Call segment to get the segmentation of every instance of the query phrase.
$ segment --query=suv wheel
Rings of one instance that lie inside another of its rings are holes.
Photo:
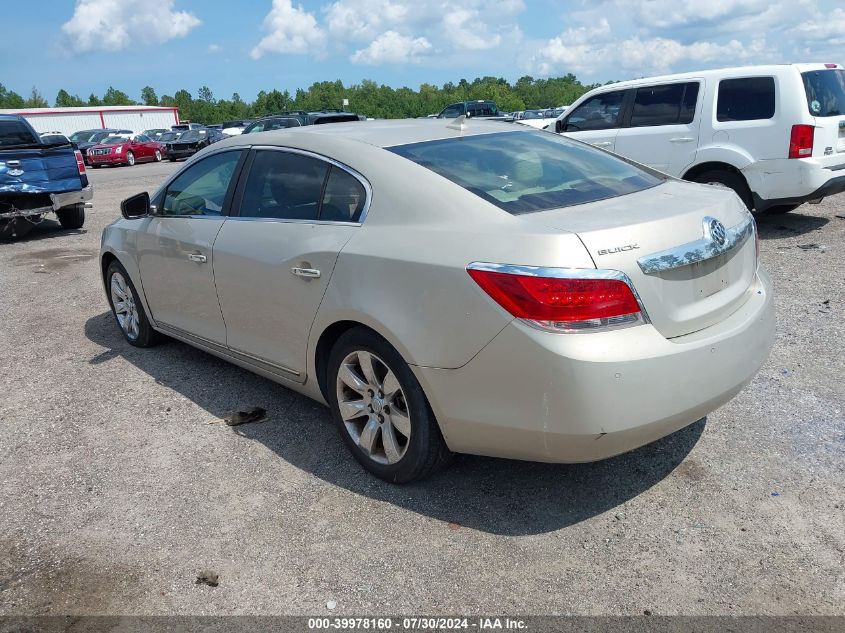
[[[704,184],[708,184],[728,188],[734,191],[740,198],[749,210],[753,210],[753,199],[749,188],[744,178],[737,174],[726,170],[711,170],[697,175],[690,180]]]

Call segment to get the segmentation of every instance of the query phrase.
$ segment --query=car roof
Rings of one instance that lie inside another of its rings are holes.
[[[689,72],[647,77],[608,84],[591,90],[590,93],[610,91],[643,85],[648,85],[660,82],[666,82],[695,79],[732,78],[747,77],[753,75],[772,75],[789,68],[795,68],[799,72],[805,72],[809,70],[823,70],[828,68],[825,63],[781,64],[729,67]],[[842,69],[842,65],[837,65],[836,69]]]
[[[398,119],[336,123],[329,125],[313,125],[256,133],[250,144],[259,145],[286,145],[285,141],[292,135],[314,135],[340,137],[382,148],[443,139],[494,133],[515,132],[533,133],[531,129],[524,126],[517,127],[510,123],[477,119],[465,120],[462,131],[448,119]],[[243,144],[243,138],[235,137],[221,142],[228,145]]]

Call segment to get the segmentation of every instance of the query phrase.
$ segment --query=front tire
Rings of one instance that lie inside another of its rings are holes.
[[[329,356],[327,389],[332,413],[341,436],[357,461],[372,474],[390,483],[406,483],[426,478],[440,468],[451,456],[427,399],[418,381],[400,354],[385,340],[370,330],[360,327],[349,330],[339,338]]]
[[[164,337],[152,328],[132,282],[124,267],[116,259],[109,266],[106,272],[106,281],[107,293],[112,312],[123,336],[130,345],[143,348],[155,345]]]
[[[134,166],[136,161],[135,160],[134,152],[128,151],[126,155],[126,159],[128,167],[129,166]]]
[[[692,178],[691,180],[698,183],[714,185],[728,188],[734,191],[740,198],[749,210],[753,210],[753,198],[750,190],[746,182],[743,177],[730,171],[717,169],[704,172]]]
[[[62,228],[69,230],[82,228],[85,220],[85,207],[84,203],[80,203],[62,208],[56,211],[57,216]]]

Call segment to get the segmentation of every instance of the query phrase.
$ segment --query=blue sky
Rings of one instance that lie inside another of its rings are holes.
[[[845,61],[845,11],[836,0],[506,0],[308,0],[301,3],[289,0],[39,0],[13,4],[4,11],[4,50],[19,52],[0,61],[0,82],[25,96],[34,85],[51,103],[60,87],[84,97],[92,92],[101,95],[110,84],[138,100],[142,86],[152,85],[160,95],[208,85],[218,98],[237,92],[248,102],[261,89],[306,87],[315,81],[340,79],[348,84],[368,79],[398,87],[492,75],[514,80],[525,74],[540,77],[574,73],[586,83],[721,66],[798,61]]]

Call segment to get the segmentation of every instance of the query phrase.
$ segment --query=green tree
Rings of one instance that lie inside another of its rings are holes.
[[[155,106],[159,105],[159,100],[155,90],[150,86],[145,86],[141,92],[141,98],[144,105],[151,106]]]
[[[115,106],[138,105],[132,100],[131,100],[127,94],[110,86],[102,98],[102,105],[109,106]]]
[[[50,106],[48,102],[34,86],[31,91],[30,97],[24,101],[23,107],[28,108],[45,108]]]
[[[85,101],[76,95],[72,95],[63,89],[60,89],[57,94],[55,101],[55,107],[78,107],[86,105]]]
[[[24,108],[24,99],[17,93],[8,89],[0,82],[0,108],[19,109]]]

